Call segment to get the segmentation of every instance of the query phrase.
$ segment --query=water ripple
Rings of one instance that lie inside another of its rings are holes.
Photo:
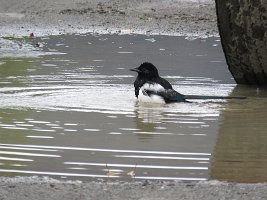
[[[91,148],[73,147],[54,146],[36,145],[31,145],[13,144],[8,144],[0,143],[0,145],[4,146],[19,147],[20,147],[39,148],[59,150],[66,150],[85,151],[104,152],[123,153],[134,153],[147,154],[151,154],[176,155],[192,155],[205,156],[209,156],[212,154],[208,153],[204,153],[186,152],[180,152],[162,151],[150,151],[132,150],[114,149],[107,149]]]
[[[0,151],[0,154],[13,155],[29,156],[40,157],[56,157],[54,158],[58,157],[62,157],[59,155],[45,154],[29,153],[22,152],[6,151]]]
[[[134,169],[135,168],[140,168],[157,169],[164,169],[183,170],[208,170],[208,168],[206,167],[193,167],[177,166],[173,166],[155,165],[144,165],[134,164],[136,165],[130,164],[123,164],[115,163],[117,164],[111,163],[92,163],[74,162],[64,162],[64,164],[69,165],[75,165],[90,166],[94,166],[111,167],[115,167],[130,168]]]

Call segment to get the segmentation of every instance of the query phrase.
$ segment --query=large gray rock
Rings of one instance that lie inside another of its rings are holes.
[[[267,85],[267,10],[267,0],[216,0],[216,4],[219,32],[220,30],[221,39],[224,51],[229,68],[234,78],[238,84],[244,84]]]

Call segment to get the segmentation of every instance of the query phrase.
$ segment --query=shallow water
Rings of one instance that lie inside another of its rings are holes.
[[[41,48],[27,52],[28,57],[8,58],[0,58],[0,174],[4,176],[27,175],[47,175],[60,178],[88,180],[95,179],[115,179],[129,180],[134,179],[201,180],[214,179],[243,182],[258,182],[267,181],[267,131],[266,120],[267,116],[266,91],[253,88],[236,86],[227,68],[218,38],[201,39],[190,41],[181,37],[130,35],[90,35],[74,35],[33,38],[27,42],[34,45],[38,43]],[[160,74],[169,80],[178,91],[184,94],[209,95],[239,95],[248,96],[247,100],[195,100],[190,103],[180,103],[165,105],[152,105],[138,104],[134,96],[133,82],[136,75],[128,69],[138,66],[145,61],[153,62],[159,68]]]

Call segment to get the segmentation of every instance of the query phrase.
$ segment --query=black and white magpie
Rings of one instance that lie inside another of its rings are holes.
[[[190,102],[186,99],[199,99],[203,100],[216,99],[244,99],[247,97],[241,97],[209,96],[187,95],[181,94],[173,89],[172,85],[165,79],[159,76],[158,70],[153,64],[148,62],[143,62],[138,68],[129,69],[138,73],[137,77],[134,83],[135,91],[135,95],[140,102],[148,102],[161,103],[184,102]]]
[[[159,74],[157,68],[151,63],[145,62],[138,67],[130,70],[138,73],[138,75],[134,83],[135,91],[135,95],[140,102],[152,102],[161,103],[182,102],[186,102],[184,95],[181,94],[173,89],[171,84],[165,79],[159,76]]]

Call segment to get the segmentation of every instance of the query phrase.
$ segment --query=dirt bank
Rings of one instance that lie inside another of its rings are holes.
[[[128,182],[91,182],[69,181],[62,181],[46,178],[31,177],[25,178],[21,177],[19,178],[0,178],[1,185],[0,190],[0,200],[47,200],[45,199],[55,200],[61,199],[68,200],[72,200],[76,199],[83,200],[94,200],[98,199],[105,200],[167,200],[181,199],[186,200],[196,200],[203,199],[207,200],[222,199],[229,199],[242,200],[246,199],[261,200],[266,199],[267,195],[267,184],[233,184],[214,181],[185,183],[179,182]]]
[[[17,0],[0,0],[0,36],[21,36],[33,33],[38,36],[43,35],[92,32],[105,33],[133,33],[166,34],[188,36],[204,37],[217,35],[216,17],[214,0],[152,0],[78,0],[74,1],[70,0],[49,0],[43,1],[29,0],[25,1]]]

